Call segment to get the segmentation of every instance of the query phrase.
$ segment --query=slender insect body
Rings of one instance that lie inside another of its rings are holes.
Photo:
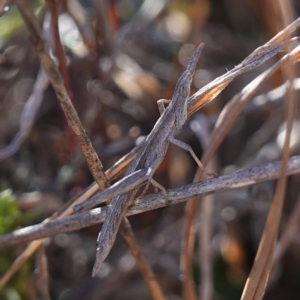
[[[203,168],[201,163],[196,156],[191,147],[182,142],[175,139],[174,136],[175,129],[180,129],[187,119],[187,99],[189,95],[192,79],[203,45],[201,44],[192,56],[188,65],[187,69],[179,79],[175,89],[174,95],[171,102],[166,109],[158,103],[161,115],[151,132],[143,143],[135,159],[130,166],[122,182],[123,183],[127,181],[131,183],[132,190],[124,193],[120,192],[119,195],[113,198],[109,206],[107,215],[98,238],[98,244],[96,260],[93,270],[93,277],[108,254],[115,240],[117,232],[124,214],[133,202],[136,195],[141,186],[141,182],[149,181],[153,185],[161,189],[165,194],[165,190],[159,183],[151,178],[165,156],[168,146],[170,142],[190,152],[196,161],[199,167]],[[132,183],[135,178],[137,183]],[[114,189],[114,185],[110,188]]]
[[[187,112],[188,108],[186,99],[188,98],[190,92],[190,88],[197,63],[200,56],[201,50],[201,46],[199,46],[193,55],[188,65],[187,69],[179,79],[175,89],[174,96],[172,100],[172,107],[174,107],[175,121],[174,125],[177,130],[181,129],[182,126],[185,122],[187,118]],[[181,84],[183,83],[189,83],[187,84]]]

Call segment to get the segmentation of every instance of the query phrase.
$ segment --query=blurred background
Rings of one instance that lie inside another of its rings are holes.
[[[191,94],[238,64],[255,49],[266,42],[280,30],[279,13],[272,1],[230,0],[106,0],[64,0],[59,2],[59,30],[67,61],[67,69],[63,77],[70,96],[82,122],[106,170],[128,152],[149,133],[159,116],[156,100],[163,98],[170,99],[177,80],[184,70],[191,54],[200,41],[205,44],[191,90]],[[7,0],[0,8],[0,130],[0,235],[18,228],[41,222],[63,205],[66,201],[86,188],[93,180],[81,151],[78,146],[47,78],[41,73],[39,61],[31,46],[28,33],[15,6]],[[68,234],[60,234],[47,240],[46,252],[49,266],[49,286],[51,299],[152,299],[136,266],[123,241],[118,237],[110,254],[95,278],[90,278],[95,256],[96,239],[101,226],[94,226]],[[252,264],[264,226],[275,183],[270,181],[258,185],[215,195],[213,219],[213,300],[239,299]],[[282,84],[282,77],[279,71],[260,90],[260,94],[248,104],[219,150],[210,171],[222,174],[280,159],[284,121],[282,92],[274,89]],[[179,262],[185,204],[182,204],[129,217],[139,243],[149,260],[168,299],[181,299],[181,274]],[[222,107],[246,85],[282,56],[278,56],[258,68],[235,79],[216,99],[191,117],[176,137],[191,145],[199,159]],[[265,299],[300,299],[300,234],[296,234],[292,243],[273,272]],[[188,153],[170,144],[168,152],[154,178],[166,188],[176,187],[192,182],[197,166]],[[41,299],[36,285],[35,260],[32,256],[0,293],[0,300]],[[49,11],[44,0],[29,1],[38,18],[45,39],[56,56],[58,52]],[[283,226],[293,210],[299,191],[299,176],[289,177],[282,221]],[[25,246],[20,246],[0,252],[0,276],[2,276]],[[197,287],[201,283],[197,240],[193,264],[193,274]],[[299,153],[300,140],[297,134],[300,124],[296,122],[292,153]],[[299,16],[300,2],[295,0],[293,4],[295,18]],[[150,185],[148,192],[155,192]]]

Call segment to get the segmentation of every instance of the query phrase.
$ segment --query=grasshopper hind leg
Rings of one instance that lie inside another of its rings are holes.
[[[164,196],[166,205],[168,206],[170,204],[168,200],[168,196],[165,188],[156,181],[155,180],[151,178],[150,180],[149,178],[149,180],[153,186],[157,189],[161,190]]]
[[[156,190],[161,190],[162,194],[163,193],[166,203],[166,205],[169,205],[168,198],[168,196],[165,188],[160,184],[152,178],[149,178],[149,179],[141,194],[134,202],[134,204],[137,204],[140,198],[142,198],[145,194],[150,184],[150,183],[154,186],[155,190],[156,193],[158,191]]]

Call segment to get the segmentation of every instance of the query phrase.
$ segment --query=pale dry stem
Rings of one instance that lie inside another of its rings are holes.
[[[156,300],[165,300],[166,298],[163,293],[161,288],[151,267],[140,248],[136,240],[130,224],[127,218],[123,218],[119,230],[121,235],[128,247],[137,264],[137,266],[145,281],[152,296]]]
[[[173,189],[167,190],[167,195],[169,200],[166,204],[165,197],[162,192],[148,195],[141,198],[139,202],[128,210],[126,216],[138,214],[171,205],[182,203],[194,197],[200,197],[249,186],[278,178],[281,162],[275,162],[251,168],[225,175]],[[30,226],[16,230],[8,234],[0,236],[0,250],[33,240],[43,238],[57,234],[77,230],[103,222],[106,216],[107,207],[102,207],[78,214]],[[300,173],[300,155],[290,158],[288,166],[288,175],[296,174]]]

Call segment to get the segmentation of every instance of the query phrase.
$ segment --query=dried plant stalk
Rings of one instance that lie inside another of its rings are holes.
[[[278,179],[281,162],[274,162],[256,167],[250,168],[227,175],[219,176],[219,177],[191,184],[174,189],[166,190],[169,201],[167,205],[164,193],[157,193],[151,194],[141,197],[139,202],[128,210],[126,215],[128,216],[137,214],[171,205],[182,203],[196,196],[201,197],[230,190],[249,186],[266,181]],[[103,222],[107,211],[107,207],[101,207],[86,212],[39,224],[30,226],[16,230],[11,233],[0,236],[0,249],[4,249],[10,247],[33,240],[55,235],[56,234],[77,230]],[[290,175],[300,173],[300,156],[296,156],[289,159],[287,174]]]
[[[143,276],[153,299],[158,300],[162,300],[166,299],[152,269],[149,264],[142,252],[135,239],[135,237],[130,224],[127,218],[124,218],[121,223],[120,229],[120,233],[125,241],[132,255],[135,259],[137,263],[137,266],[140,272]]]

